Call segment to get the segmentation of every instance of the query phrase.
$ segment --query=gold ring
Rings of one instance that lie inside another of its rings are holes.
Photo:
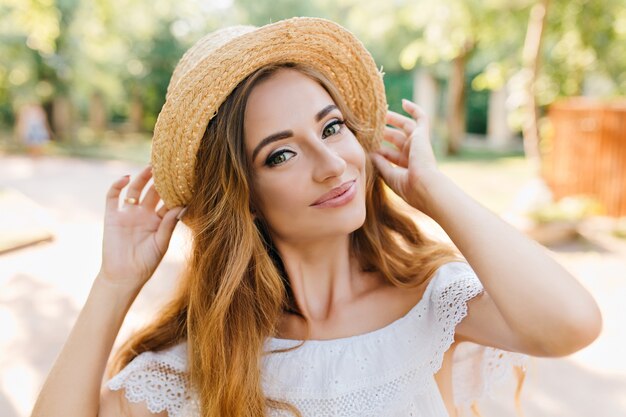
[[[124,203],[130,204],[132,205],[136,205],[138,201],[136,198],[131,197],[127,197],[124,199]]]

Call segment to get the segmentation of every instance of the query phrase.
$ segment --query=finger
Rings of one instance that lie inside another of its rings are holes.
[[[398,177],[402,168],[392,166],[383,156],[373,152],[370,155],[374,163],[389,186],[394,189]]]
[[[417,123],[417,128],[421,128],[423,131],[428,132],[429,130],[429,120],[427,115],[423,109],[415,103],[409,100],[403,99],[403,106],[404,110],[416,119]]]
[[[114,182],[109,189],[106,195],[105,208],[106,211],[117,210],[118,208],[119,197],[123,188],[127,185],[130,175],[125,175]]]
[[[376,152],[384,157],[393,164],[401,166],[406,167],[406,158],[403,157],[402,153],[398,151],[385,146],[381,146]]]
[[[161,218],[165,218],[164,217],[168,210],[164,203],[157,211],[157,215]]]
[[[406,99],[402,99],[402,106],[405,111],[417,120],[423,119],[427,119],[427,116],[423,109],[415,103],[411,101]]]
[[[159,226],[155,235],[155,239],[158,246],[164,254],[167,249],[173,232],[178,221],[177,215],[182,211],[183,207],[176,207],[172,209],[167,211],[164,216]]]
[[[402,131],[385,125],[384,130],[384,139],[391,143],[400,149],[402,149],[407,139],[407,135]]]
[[[388,111],[386,117],[386,123],[401,129],[403,131],[408,135],[410,135],[412,131],[415,127],[416,121],[408,117],[392,111]]]
[[[143,198],[143,201],[140,203],[145,207],[151,209],[149,210],[154,210],[159,202],[160,198],[155,188],[154,184],[151,184]]]
[[[151,177],[152,173],[151,166],[148,166],[142,170],[130,184],[126,196],[129,197],[134,198],[139,201],[142,191],[145,186]]]
[[[188,207],[189,206],[186,206],[178,213],[177,218],[179,220],[181,220],[187,211]]]

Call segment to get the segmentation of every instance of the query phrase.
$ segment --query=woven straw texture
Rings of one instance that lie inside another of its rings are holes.
[[[382,138],[387,105],[382,77],[371,55],[354,35],[336,23],[320,18],[296,17],[257,28],[252,26],[238,26],[221,29],[202,38],[185,53],[176,67],[167,90],[166,101],[158,117],[154,132],[151,158],[155,187],[167,207],[184,206],[191,200],[196,153],[209,121],[216,113],[222,103],[241,81],[256,70],[268,64],[287,62],[306,63],[314,66],[336,85],[350,108],[372,133],[360,138],[365,149],[370,150],[379,144]]]

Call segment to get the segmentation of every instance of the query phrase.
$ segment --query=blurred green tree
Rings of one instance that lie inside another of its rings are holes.
[[[141,120],[135,120],[135,128],[151,129],[165,98],[165,91],[173,68],[184,52],[200,35],[209,32],[222,25],[235,23],[236,16],[231,13],[229,4],[206,4],[202,2],[181,2],[174,0],[158,0],[151,4],[127,0],[100,0],[88,1],[72,0],[40,1],[0,0],[0,123],[9,127],[15,122],[14,111],[21,103],[32,100],[49,104],[53,127],[64,130],[60,136],[73,134],[65,129],[71,123],[72,114],[85,119],[94,105],[94,97],[101,97],[109,120],[112,114],[123,120],[133,113],[140,116]]]
[[[325,17],[346,26],[362,40],[388,75],[385,80],[391,109],[397,109],[400,96],[405,96],[417,71],[425,69],[447,87],[445,127],[448,151],[457,152],[466,126],[467,79],[475,90],[497,90],[507,85],[512,112],[511,123],[520,130],[528,113],[528,72],[523,70],[522,51],[531,9],[539,0],[443,0],[435,3],[422,0],[383,2],[371,0],[277,0],[273,1],[229,0],[206,2],[195,0],[158,0],[148,3],[125,0],[0,0],[0,124],[12,126],[15,110],[23,102],[33,99],[46,104],[55,126],[61,131],[69,132],[73,113],[82,119],[93,113],[94,97],[101,97],[109,121],[120,122],[129,120],[129,129],[151,130],[164,100],[169,76],[182,53],[203,34],[222,26],[247,23],[258,25],[297,15]],[[626,5],[623,0],[551,0],[546,17],[533,92],[539,110],[560,97],[581,94],[609,95],[626,93]]]

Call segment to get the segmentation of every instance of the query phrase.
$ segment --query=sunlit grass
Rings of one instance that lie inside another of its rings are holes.
[[[439,162],[440,169],[451,178],[466,192],[494,212],[500,213],[507,209],[516,196],[520,189],[532,179],[532,174],[529,166],[523,155],[519,153],[513,153],[499,154],[494,151],[463,150],[458,156],[441,158]]]

